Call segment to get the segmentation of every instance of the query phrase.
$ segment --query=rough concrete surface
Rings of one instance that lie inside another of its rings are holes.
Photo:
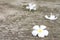
[[[0,40],[60,40],[60,0],[0,0]],[[42,24],[47,26],[47,30],[49,31],[49,35],[46,37],[45,38],[33,37],[31,33],[32,29],[33,26],[36,25],[42,25]],[[29,3],[33,3],[37,4],[37,10],[35,11],[30,11],[26,10],[24,5],[28,4]],[[45,19],[44,16],[45,15],[49,15],[51,12],[58,17],[58,19],[53,21]]]

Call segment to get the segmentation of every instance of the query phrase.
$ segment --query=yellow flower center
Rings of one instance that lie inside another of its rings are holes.
[[[38,30],[39,33],[44,31],[41,29]]]

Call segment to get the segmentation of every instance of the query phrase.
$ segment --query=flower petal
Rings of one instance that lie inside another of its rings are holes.
[[[45,36],[48,36],[49,32],[46,30],[43,31],[43,32]]]
[[[44,25],[40,25],[40,29],[45,29],[47,27]]]
[[[27,9],[29,9],[28,5],[26,8]]]
[[[37,36],[38,33],[37,30],[33,30],[32,33],[33,36]]]
[[[47,15],[45,15],[46,20],[47,19],[49,19],[51,18]]]
[[[44,35],[43,33],[39,33],[38,36],[38,37],[42,37],[43,39]]]
[[[38,30],[39,29],[39,25],[35,25],[33,28],[33,29]]]

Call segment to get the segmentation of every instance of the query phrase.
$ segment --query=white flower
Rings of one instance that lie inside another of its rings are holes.
[[[39,37],[43,37],[48,36],[48,30],[47,32],[46,27],[47,26],[43,25],[38,26],[40,25],[36,25],[32,28],[35,30],[32,31],[32,35],[35,36],[39,35],[37,36]]]
[[[36,4],[29,3],[27,7],[26,5],[26,9],[29,9],[31,11],[32,10],[36,10]]]
[[[51,20],[56,20],[58,18],[56,16],[51,13],[50,17],[47,16],[49,15],[45,15],[45,18]]]

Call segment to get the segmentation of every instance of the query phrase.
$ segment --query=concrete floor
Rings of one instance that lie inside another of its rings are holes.
[[[0,40],[60,40],[60,0],[0,0]],[[47,30],[49,31],[49,35],[47,37],[43,38],[33,37],[31,33],[32,29],[33,26],[36,25],[42,25],[42,24],[47,26]],[[37,10],[35,11],[29,11],[25,9],[24,5],[29,4],[27,3],[32,3],[30,2],[38,4],[37,5]],[[58,17],[58,19],[54,21],[48,20],[44,18],[44,15],[49,15],[51,12]]]

